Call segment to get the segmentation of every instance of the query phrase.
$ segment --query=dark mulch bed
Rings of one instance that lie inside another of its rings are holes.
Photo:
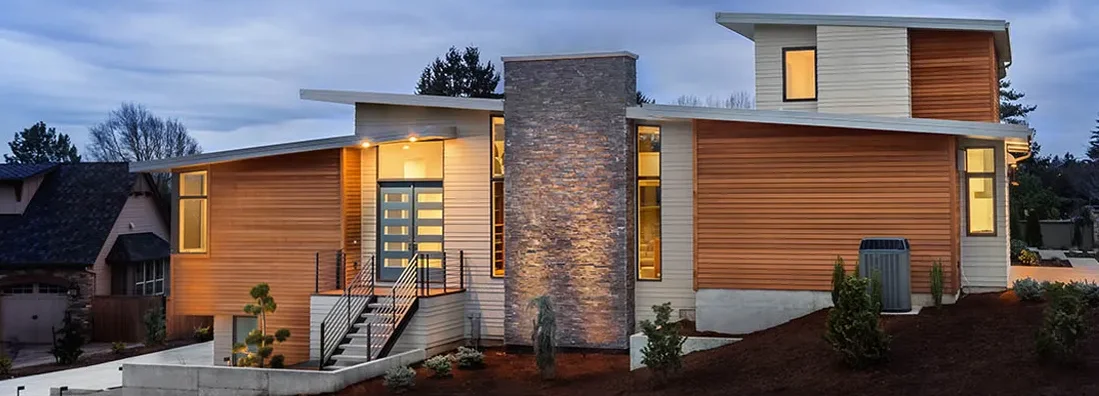
[[[685,358],[685,370],[665,389],[653,390],[648,369],[629,372],[626,355],[560,354],[558,360],[559,381],[540,382],[531,355],[502,355],[495,351],[487,354],[488,369],[472,372],[456,371],[455,378],[442,380],[428,379],[421,369],[414,394],[421,395],[611,395],[634,394],[669,395],[914,395],[1099,395],[1099,340],[1085,346],[1088,362],[1083,368],[1071,369],[1038,363],[1034,350],[1036,332],[1044,305],[1020,303],[1009,295],[984,294],[967,296],[958,303],[941,309],[925,308],[919,316],[891,316],[884,319],[886,331],[893,336],[891,361],[874,370],[854,371],[842,365],[822,337],[827,311],[820,311],[772,329],[748,335],[742,341],[726,347],[691,354]],[[368,395],[387,394],[379,378],[353,386],[340,395]],[[1093,325],[1093,335],[1099,332]]]
[[[1026,266],[1049,267],[1073,267],[1068,260],[1057,258],[1040,259],[1037,265],[1027,265],[1020,262],[1016,260],[1012,260],[1011,263],[1012,266]]]
[[[169,341],[162,345],[156,346],[144,346],[127,349],[120,353],[104,353],[81,357],[75,364],[69,365],[62,365],[54,363],[13,369],[9,376],[0,376],[0,380],[47,373],[57,371],[89,366],[126,358],[183,346],[194,344],[196,341],[189,339],[181,340]]]

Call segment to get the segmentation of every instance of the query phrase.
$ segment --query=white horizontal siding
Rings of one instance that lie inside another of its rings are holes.
[[[813,101],[783,102],[783,74],[784,62],[782,58],[783,48],[798,47],[809,47],[817,45],[816,26],[792,26],[758,25],[755,29],[755,38],[756,108],[763,110],[786,110],[817,111],[817,102]]]
[[[340,296],[314,295],[310,299],[310,322],[309,345],[309,359],[314,361],[320,358],[319,348],[320,344],[320,324],[329,313],[334,305],[340,301]],[[217,323],[214,328],[217,329]]]
[[[901,117],[911,117],[910,68],[907,29],[897,28],[831,26],[818,26],[816,30],[818,86],[817,111],[822,112]]]
[[[1003,141],[993,140],[962,139],[959,147],[995,147],[995,167],[996,173],[994,183],[996,190],[995,201],[997,234],[993,236],[967,236],[968,223],[966,184],[965,173],[960,174],[959,182],[961,201],[961,263],[963,288],[984,288],[1005,289],[1008,285],[1010,267],[1009,250],[1009,238],[1008,187],[1005,157],[1006,151]]]
[[[112,279],[110,267],[105,260],[119,235],[150,232],[167,241],[170,239],[167,223],[160,212],[153,196],[145,193],[151,193],[155,187],[151,186],[143,177],[136,176],[133,191],[143,194],[130,195],[119,214],[95,261],[93,268],[95,275],[95,295],[110,295],[112,290]]]
[[[419,308],[397,341],[390,353],[392,355],[416,349],[422,349],[429,350],[429,356],[436,349],[465,339],[465,310],[468,293],[457,293],[448,295],[419,299]]]
[[[377,225],[376,220],[377,182],[376,167],[377,147],[372,147],[361,151],[361,234],[361,256],[359,263],[369,263],[371,258],[377,260],[376,253],[376,229]]]
[[[676,311],[673,315],[674,321],[683,310],[695,310],[695,293],[693,287],[693,143],[691,122],[662,123],[661,136],[661,248],[662,279],[658,281],[637,281],[635,289],[635,312],[636,322],[655,319],[651,306],[670,302]]]

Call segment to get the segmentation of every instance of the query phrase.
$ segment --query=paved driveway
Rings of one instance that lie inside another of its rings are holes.
[[[119,368],[124,363],[154,363],[200,365],[211,365],[213,361],[213,342],[207,342],[168,350],[147,354],[90,366],[65,370],[8,380],[0,381],[0,396],[16,395],[16,386],[24,385],[26,389],[20,394],[24,396],[48,396],[50,387],[67,386],[72,389],[102,389],[121,386],[122,378]]]

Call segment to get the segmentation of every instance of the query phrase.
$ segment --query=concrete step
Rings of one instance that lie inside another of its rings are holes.
[[[394,324],[391,322],[384,322],[380,323],[358,323],[354,324],[354,328],[365,329],[369,326],[372,329],[379,329],[379,330],[383,329],[387,330],[393,328]]]

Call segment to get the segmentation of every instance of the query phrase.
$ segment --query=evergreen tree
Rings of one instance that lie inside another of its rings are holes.
[[[655,100],[645,95],[639,90],[637,91],[636,92],[636,104],[640,105],[647,104],[654,104]]]
[[[1091,131],[1091,135],[1089,141],[1089,146],[1086,153],[1089,159],[1094,162],[1099,162],[1099,118],[1097,118],[1095,128]]]
[[[1011,82],[1007,78],[999,80],[1000,100],[1000,104],[999,109],[1001,122],[1012,124],[1017,124],[1028,125],[1027,119],[1028,114],[1035,110],[1038,106],[1019,103],[1020,100],[1025,97],[1024,93],[1017,91],[1011,87]]]
[[[16,133],[12,141],[8,143],[12,155],[4,154],[6,163],[14,163],[25,164],[55,162],[80,162],[81,158],[78,154],[76,149],[66,134],[56,132],[55,128],[48,128],[45,123],[40,121],[29,128],[25,128],[22,132]]]
[[[480,98],[500,98],[504,96],[495,92],[501,77],[490,60],[485,64],[480,63],[479,50],[475,47],[467,47],[461,51],[452,46],[442,59],[437,58],[423,70],[415,91],[417,95],[429,95]]]

